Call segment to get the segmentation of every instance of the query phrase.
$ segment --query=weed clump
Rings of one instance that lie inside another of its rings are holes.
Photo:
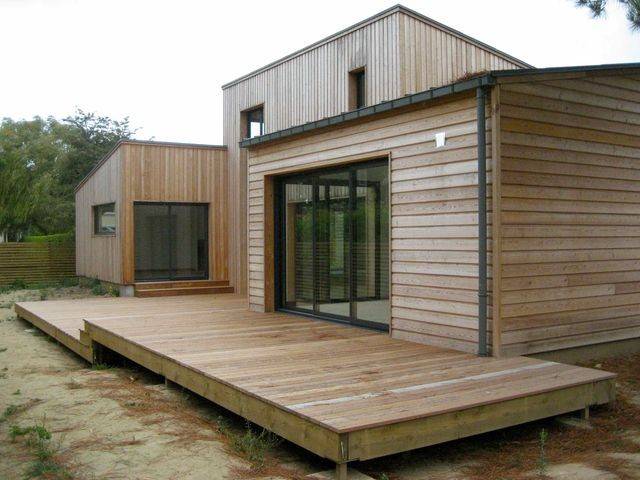
[[[263,468],[265,464],[265,456],[268,451],[278,446],[282,440],[275,434],[265,429],[257,429],[248,423],[243,434],[231,434],[227,429],[227,434],[230,438],[230,444],[234,450],[240,454],[250,462],[255,470],[259,470]]]
[[[44,424],[36,424],[31,426],[23,427],[16,425],[12,425],[9,432],[9,437],[13,443],[19,438],[24,438],[26,446],[31,450],[35,457],[34,461],[30,464],[25,472],[24,479],[36,478],[71,479],[72,477],[69,471],[60,463],[56,459],[56,449],[51,442],[52,435]]]

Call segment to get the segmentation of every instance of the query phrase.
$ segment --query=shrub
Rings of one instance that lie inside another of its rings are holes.
[[[24,240],[25,242],[34,243],[53,243],[60,244],[73,243],[75,239],[75,235],[74,232],[69,232],[65,233],[61,233],[48,235],[36,235],[26,236]]]

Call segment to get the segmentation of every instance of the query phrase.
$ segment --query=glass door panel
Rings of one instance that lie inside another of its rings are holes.
[[[356,178],[353,246],[354,244],[354,270],[356,291],[355,298],[355,315],[358,320],[377,323],[389,323],[389,257],[389,230],[388,167],[383,165],[373,167],[357,169]]]
[[[177,280],[184,279],[198,279],[207,278],[208,272],[208,244],[207,237],[208,232],[207,205],[191,205],[177,204],[170,207],[170,219],[172,252],[171,256],[172,262],[172,278]]]
[[[317,176],[316,241],[316,306],[318,312],[346,317],[350,316],[349,261],[349,227],[350,222],[349,207],[350,178],[349,169]]]
[[[149,281],[203,279],[208,278],[208,204],[159,203],[134,203],[134,249],[135,281]]]
[[[168,253],[170,249],[169,226],[169,207],[165,204],[134,204],[134,249],[135,281],[169,280],[170,276],[170,258]]]
[[[280,180],[278,208],[278,256],[277,263],[278,307],[305,312],[324,317],[384,329],[389,327],[389,198],[388,165],[386,160],[312,172]]]
[[[311,179],[294,179],[284,185],[284,198],[282,208],[284,215],[285,242],[284,249],[285,290],[284,306],[310,311],[314,310],[313,271],[313,185]]]

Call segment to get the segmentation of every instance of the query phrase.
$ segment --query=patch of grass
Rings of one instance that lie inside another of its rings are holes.
[[[60,281],[60,285],[63,287],[67,288],[77,286],[79,285],[79,278],[77,277],[67,277],[69,278],[64,278]]]
[[[12,404],[8,406],[7,406],[4,411],[2,415],[1,417],[0,415],[0,423],[2,423],[6,421],[6,420],[20,411],[20,406],[18,405]]]
[[[19,438],[25,438],[25,444],[33,454],[35,458],[27,468],[24,475],[25,479],[39,478],[56,479],[71,479],[72,475],[56,457],[57,450],[52,443],[52,435],[43,423],[25,427],[16,425],[12,425],[9,432],[9,437],[13,443]]]
[[[112,368],[113,367],[109,365],[104,363],[93,363],[91,367],[92,370],[100,371],[104,370],[108,370]]]
[[[0,424],[3,423],[15,415],[24,411],[25,411],[34,405],[40,402],[40,400],[31,400],[26,403],[18,405],[12,404],[6,407],[4,411],[0,417]]]
[[[238,434],[231,432],[228,428],[226,433],[229,437],[231,447],[238,453],[251,463],[254,469],[259,470],[263,468],[265,464],[265,454],[270,450],[278,446],[282,440],[275,434],[265,429],[259,431],[248,422],[246,428],[243,434]]]
[[[113,286],[109,286],[107,290],[108,294],[113,297],[119,297],[120,295],[119,289]]]
[[[106,288],[104,286],[101,281],[97,279],[93,279],[90,284],[91,288],[91,291],[93,295],[101,296],[106,294],[107,292]]]
[[[16,279],[11,282],[11,283],[4,285],[0,286],[0,293],[10,292],[10,291],[26,289],[27,285],[25,281],[21,279]]]

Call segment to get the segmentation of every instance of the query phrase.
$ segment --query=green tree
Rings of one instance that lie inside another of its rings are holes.
[[[617,0],[626,8],[626,16],[630,23],[630,27],[632,31],[636,31],[640,30],[640,0]],[[576,0],[576,4],[581,7],[586,7],[590,9],[593,16],[597,18],[603,16],[606,12],[607,0]]]
[[[15,240],[20,234],[33,233],[46,234],[72,231],[74,224],[74,188],[99,160],[111,150],[119,140],[131,138],[136,131],[130,127],[128,118],[117,120],[78,110],[74,115],[59,121],[51,117],[44,119],[37,117],[32,120],[15,121],[5,118],[0,124],[0,233],[5,233]]]

